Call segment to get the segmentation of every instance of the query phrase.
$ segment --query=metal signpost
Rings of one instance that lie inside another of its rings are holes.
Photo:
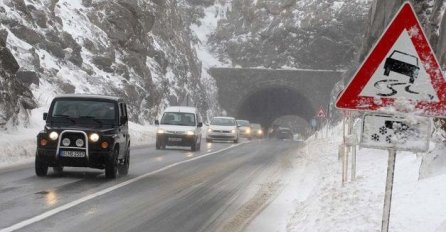
[[[382,224],[381,230],[385,232],[389,231],[391,204],[396,157],[397,151],[426,152],[428,148],[431,131],[430,121],[427,117],[446,117],[446,82],[437,60],[410,2],[405,2],[366,58],[336,102],[336,108],[343,109],[376,112],[381,113],[366,114],[363,119],[360,146],[364,147],[388,150],[389,154]]]

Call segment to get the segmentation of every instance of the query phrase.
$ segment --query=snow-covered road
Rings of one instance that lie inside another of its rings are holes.
[[[281,186],[280,179],[282,171],[287,169],[290,159],[300,145],[291,141],[255,141],[234,145],[230,143],[221,143],[203,144],[201,153],[181,149],[157,150],[152,146],[137,147],[132,149],[132,162],[129,176],[110,181],[105,179],[101,170],[70,168],[61,176],[50,175],[44,178],[35,177],[32,165],[26,165],[0,170],[0,229],[15,225],[25,231],[213,231],[217,229],[236,231],[243,228],[275,195]]]

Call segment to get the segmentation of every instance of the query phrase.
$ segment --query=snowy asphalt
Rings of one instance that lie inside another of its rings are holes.
[[[254,141],[248,143],[244,140],[241,144],[221,143],[203,144],[200,153],[181,149],[155,150],[153,146],[132,147],[130,172],[128,176],[112,180],[105,179],[102,170],[73,168],[66,168],[61,176],[56,176],[49,170],[49,176],[43,178],[35,177],[34,166],[30,164],[0,170],[0,231],[64,231],[213,231],[217,230],[234,231],[242,229],[269,200],[262,197],[256,202],[255,195],[274,197],[273,194],[255,192],[263,185],[274,183],[273,177],[283,165],[287,163],[300,144],[290,141]]]

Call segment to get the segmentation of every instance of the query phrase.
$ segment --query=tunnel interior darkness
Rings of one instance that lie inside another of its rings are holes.
[[[309,100],[291,88],[285,87],[271,87],[269,88],[261,89],[246,97],[239,106],[237,113],[237,117],[241,119],[246,119],[252,122],[259,123],[266,128],[270,128],[274,120],[286,115],[295,115],[305,119],[308,122],[314,117],[315,111]]]

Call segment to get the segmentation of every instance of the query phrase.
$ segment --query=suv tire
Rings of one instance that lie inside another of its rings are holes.
[[[120,165],[118,169],[119,175],[120,175],[124,176],[128,174],[130,162],[130,148],[128,148],[127,151],[125,159],[123,164]]]
[[[47,175],[48,171],[48,164],[42,161],[41,160],[37,154],[36,153],[35,164],[35,172],[37,176],[42,177]]]
[[[108,158],[107,163],[106,161],[105,174],[106,178],[113,179],[114,179],[117,177],[118,169],[118,153],[119,155],[118,149],[115,149],[115,150],[112,156]]]

